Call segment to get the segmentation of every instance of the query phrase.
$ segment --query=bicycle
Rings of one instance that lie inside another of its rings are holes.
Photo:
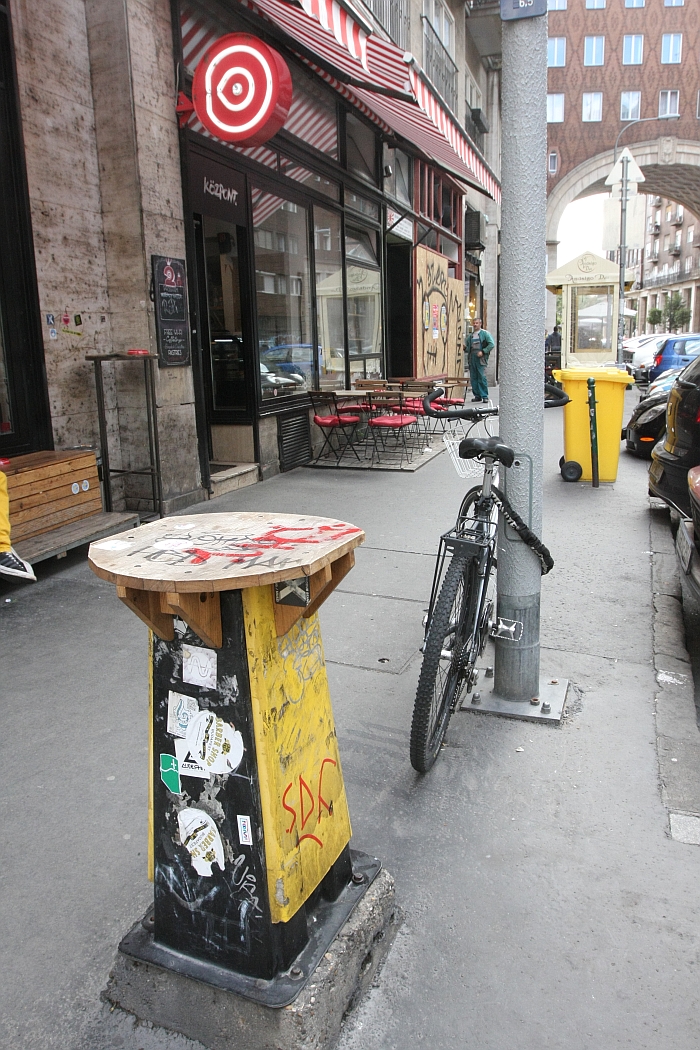
[[[510,505],[504,494],[493,482],[497,463],[508,469],[514,461],[515,452],[496,436],[472,437],[468,434],[459,442],[459,457],[463,460],[484,460],[483,480],[467,492],[462,501],[454,528],[441,536],[425,628],[423,659],[414,706],[410,744],[411,765],[419,772],[426,773],[434,764],[443,742],[451,716],[458,707],[463,691],[471,692],[478,678],[476,663],[483,652],[489,635],[518,641],[523,625],[502,619],[494,623],[493,573],[496,568],[497,511],[540,558],[543,575],[549,572],[554,564],[550,553]],[[423,406],[427,415],[443,419],[457,419],[476,424],[498,415],[497,407],[461,407],[437,412],[431,404],[445,392],[439,387],[425,396]],[[564,405],[569,400],[560,387],[545,383],[546,407]]]

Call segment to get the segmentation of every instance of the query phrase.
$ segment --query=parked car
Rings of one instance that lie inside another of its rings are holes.
[[[700,353],[700,334],[691,333],[679,335],[670,335],[662,339],[659,344],[652,364],[648,371],[649,382],[652,382],[668,369],[683,367],[695,359]]]
[[[649,471],[649,492],[689,516],[690,504],[688,489],[688,470],[700,464],[700,355],[678,375],[674,382],[668,398],[665,439],[654,446]]]
[[[637,342],[623,350],[623,359],[628,371],[639,385],[643,385],[649,381],[648,374],[659,348],[659,344],[663,341],[658,335],[643,337]]]
[[[645,396],[649,397],[661,392],[670,393],[676,378],[683,372],[683,368],[673,368],[663,373],[649,386]]]
[[[304,381],[301,376],[280,376],[273,373],[262,363],[260,363],[261,386],[263,394],[267,391],[272,391],[274,397],[283,390],[288,393],[298,388]]]
[[[623,431],[622,436],[626,443],[626,450],[630,453],[645,458],[651,458],[653,447],[660,440],[664,433],[666,424],[666,410],[669,392],[663,389],[651,395],[641,399]]]

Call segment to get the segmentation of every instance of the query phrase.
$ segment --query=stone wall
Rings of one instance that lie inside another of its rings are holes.
[[[54,314],[58,338],[50,340],[48,323],[43,328],[55,447],[98,442],[94,382],[84,354],[137,347],[156,350],[153,308],[150,298],[150,254],[185,256],[185,246],[169,0],[12,0],[11,5],[42,318]],[[188,367],[158,370],[157,397],[164,493],[170,509],[205,497],[199,478],[192,370]],[[148,458],[142,369],[134,362],[105,367],[110,458],[113,466],[144,468]],[[141,507],[149,486],[134,478],[125,480],[124,494],[130,506]]]

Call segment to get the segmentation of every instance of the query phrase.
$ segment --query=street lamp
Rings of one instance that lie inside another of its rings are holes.
[[[624,317],[625,301],[625,279],[627,244],[627,199],[629,154],[622,154],[622,171],[620,201],[619,285],[618,292],[618,324],[617,361],[618,365],[623,366],[623,342],[625,321]],[[646,118],[636,118],[625,125],[618,134],[614,146],[614,168],[617,163],[617,154],[620,138],[628,128],[639,123],[653,121],[676,120],[680,118],[680,114],[668,114]]]

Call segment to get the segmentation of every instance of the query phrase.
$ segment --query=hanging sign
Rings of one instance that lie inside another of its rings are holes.
[[[192,99],[197,116],[206,129],[215,137],[223,141],[259,145],[270,139],[285,124],[292,99],[292,84],[290,72],[283,58],[261,40],[250,34],[232,33],[219,38],[207,51],[197,66],[193,80]]]
[[[501,20],[511,20],[543,15],[547,14],[547,0],[500,0],[500,14]]]
[[[190,361],[189,324],[187,312],[186,270],[184,260],[153,255],[152,258],[156,329],[159,362],[160,366],[188,365]]]

